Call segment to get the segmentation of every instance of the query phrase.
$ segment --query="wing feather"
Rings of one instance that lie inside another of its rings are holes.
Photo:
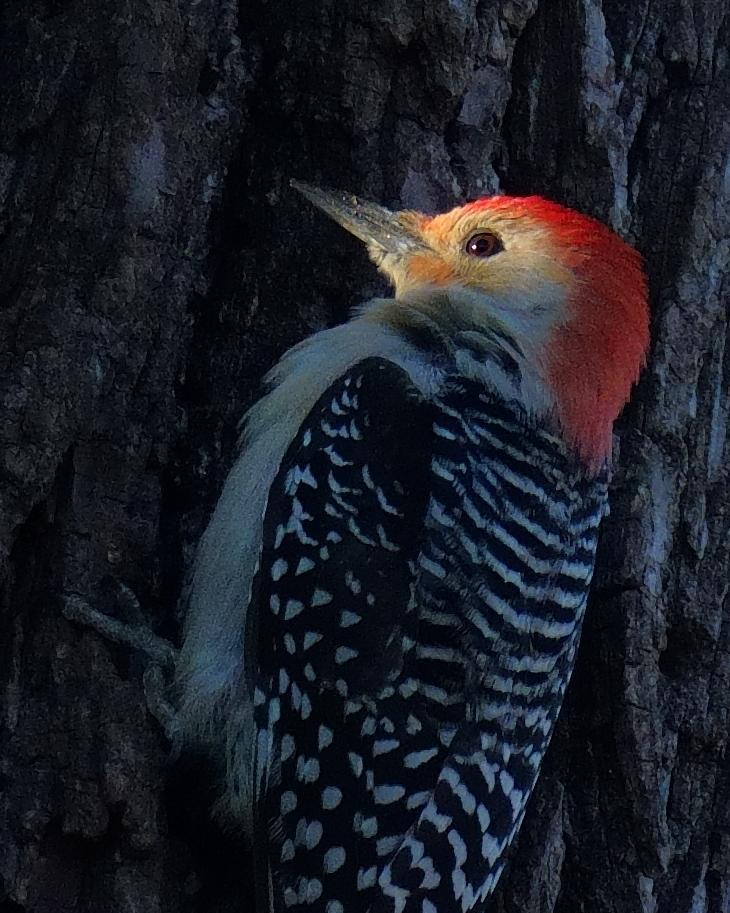
[[[402,369],[385,360],[373,358],[354,366],[324,393],[302,426],[286,454],[271,489],[264,520],[262,553],[254,586],[245,639],[246,662],[252,696],[262,695],[256,711],[257,832],[269,831],[262,866],[271,860],[274,880],[285,902],[317,892],[317,884],[303,884],[301,872],[329,872],[328,887],[334,897],[360,883],[363,896],[372,892],[379,848],[396,847],[408,824],[398,815],[401,784],[392,782],[392,755],[398,749],[424,750],[434,733],[407,731],[408,659],[415,645],[418,621],[413,596],[427,504],[433,432],[433,412]],[[325,824],[329,838],[318,837]],[[418,816],[414,805],[407,820]]]
[[[288,910],[417,913],[430,909],[471,909],[490,893],[501,871],[503,853],[519,825],[553,727],[574,661],[605,496],[605,482],[586,478],[559,440],[476,383],[454,378],[432,402],[426,402],[402,369],[383,359],[368,359],[349,370],[326,391],[301,427],[272,486],[264,520],[263,548],[246,635],[247,660],[256,710],[257,818],[263,867],[270,865],[274,894]]]

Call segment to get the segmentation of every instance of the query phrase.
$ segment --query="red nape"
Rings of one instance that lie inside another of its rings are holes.
[[[509,218],[528,219],[545,227],[549,234],[553,255],[574,274],[575,280],[569,299],[569,309],[566,322],[555,329],[547,349],[545,372],[556,396],[560,423],[569,441],[591,467],[596,468],[610,455],[613,423],[626,401],[644,363],[649,342],[649,318],[646,279],[640,254],[599,221],[540,197],[515,197],[497,196],[474,201],[468,208]]]

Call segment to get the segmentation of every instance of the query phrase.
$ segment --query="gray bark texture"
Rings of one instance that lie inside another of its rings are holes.
[[[248,859],[237,838],[206,823],[210,788],[202,769],[169,764],[169,745],[146,707],[143,656],[65,618],[63,600],[73,596],[116,618],[143,623],[179,643],[179,594],[195,548],[234,455],[238,420],[257,392],[259,377],[288,346],[320,327],[345,319],[350,306],[383,288],[360,246],[288,189],[289,177],[352,190],[387,205],[436,210],[494,191],[543,194],[607,221],[645,254],[652,290],[653,344],[649,366],[617,430],[617,467],[579,664],[536,793],[491,909],[500,913],[726,913],[730,910],[730,600],[730,446],[726,438],[730,392],[727,313],[730,290],[730,13],[724,0],[293,0],[3,0],[0,20],[0,913],[217,913],[253,910]],[[144,612],[136,612],[120,583],[135,593]]]

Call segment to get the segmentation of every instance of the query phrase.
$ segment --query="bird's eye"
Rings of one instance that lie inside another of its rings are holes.
[[[470,256],[481,258],[485,258],[490,257],[500,252],[504,249],[501,241],[494,233],[482,231],[470,236],[465,246],[465,253]]]

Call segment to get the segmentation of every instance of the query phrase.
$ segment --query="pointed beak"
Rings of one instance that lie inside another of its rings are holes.
[[[324,190],[302,182],[291,180],[290,185],[347,230],[365,243],[372,254],[376,252],[404,255],[430,249],[415,231],[413,215],[409,213],[394,212],[384,207],[360,199],[355,195],[337,191]]]

